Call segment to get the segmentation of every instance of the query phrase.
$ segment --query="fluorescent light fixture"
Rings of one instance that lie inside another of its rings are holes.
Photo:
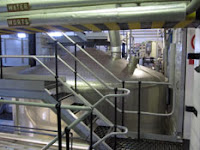
[[[26,38],[26,34],[24,33],[19,33],[17,34],[18,38]]]
[[[61,37],[63,35],[62,32],[51,32],[47,34],[51,35],[49,36],[56,37]]]

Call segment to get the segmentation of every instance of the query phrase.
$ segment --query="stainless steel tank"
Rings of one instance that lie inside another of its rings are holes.
[[[142,66],[138,66],[134,69],[135,65],[130,65],[129,62],[124,59],[113,60],[110,54],[103,52],[99,50],[92,49],[88,49],[87,52],[89,53],[97,60],[114,74],[122,80],[135,81],[156,81],[161,82],[165,81],[165,77],[162,74],[148,68]],[[153,85],[142,84],[141,95],[141,110],[147,112],[162,113],[166,113],[166,96],[167,86],[163,85]],[[42,126],[46,128],[55,128],[56,124],[56,117],[51,110],[41,108],[34,110],[35,108],[30,109],[25,109],[24,108],[25,112],[21,114],[26,116],[26,126],[30,121],[33,127]],[[148,116],[142,115],[141,118],[141,132],[145,133],[166,134],[167,132],[166,128],[165,117]],[[117,83],[117,81],[107,73],[106,73],[97,65],[84,54],[80,51],[77,52],[77,57],[86,65],[108,84],[113,87],[122,87],[121,83]],[[125,109],[128,110],[138,111],[138,84],[126,84],[125,87],[131,90],[131,94],[125,98]],[[93,104],[98,101],[101,97],[86,85],[82,80],[78,79],[78,92],[84,96],[89,102]],[[100,91],[105,94],[112,92],[114,92],[107,89],[100,83],[87,71],[78,63],[78,73],[88,80],[91,84]],[[137,114],[125,114],[125,125],[129,130],[131,132],[137,132],[137,122],[138,118]],[[113,121],[114,115],[114,108],[107,102],[103,102],[98,108],[109,120]],[[66,82],[74,86],[74,74],[62,64],[59,62],[59,75],[65,76],[67,81]],[[22,74],[29,74],[48,75],[49,73],[41,66],[36,66],[36,67],[19,72]],[[62,57],[70,66],[74,67],[74,59],[68,55],[62,56]],[[46,65],[54,71],[54,60],[50,60]],[[121,113],[118,113],[118,124],[121,124]],[[118,107],[121,108],[121,98],[118,98]],[[29,117],[27,117],[28,113]]]

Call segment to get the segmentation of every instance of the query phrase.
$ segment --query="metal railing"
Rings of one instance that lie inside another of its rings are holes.
[[[148,81],[124,81],[120,79],[116,76],[99,62],[85,50],[67,35],[66,34],[62,32],[63,36],[78,47],[81,51],[85,54],[99,66],[112,77],[119,83],[122,85],[122,88],[125,88],[125,84],[138,84],[138,88],[139,87],[139,83],[141,82],[141,84],[151,84],[162,85],[166,85],[171,86],[175,94],[175,89],[173,84],[172,83],[162,82]],[[76,57],[65,47],[59,42],[58,41],[58,45],[62,48],[69,54],[86,69],[101,83],[106,87],[110,89],[114,89],[108,85],[106,85],[106,83],[94,73],[85,65]],[[143,115],[164,116],[162,117],[170,116],[174,113],[175,105],[175,97],[173,93],[173,102],[172,111],[169,113],[165,114],[159,113],[145,112],[141,111],[140,113]],[[117,107],[117,111],[123,114],[124,113],[132,114],[136,114],[139,112],[137,111],[132,111],[124,110],[124,97],[122,100],[122,109],[118,108]],[[115,107],[115,105],[111,102],[108,100],[106,101],[113,107]],[[48,34],[47,34],[52,40],[56,41],[56,39],[51,36]],[[101,96],[103,94],[98,91],[97,93]],[[141,90],[140,88],[139,90]]]
[[[4,100],[0,100],[0,104],[8,104],[15,105],[30,106],[37,107],[48,108],[55,109],[55,108],[57,109],[59,102],[56,104],[39,103],[31,102],[22,102],[18,101]],[[87,111],[92,113],[92,111],[93,111],[91,107],[85,106],[80,106],[64,105],[60,105],[59,108],[61,109],[74,110],[78,110]],[[59,139],[58,142],[59,149],[61,148],[62,150],[62,142],[59,141],[63,139]],[[61,125],[60,123],[60,127],[57,128],[62,128],[61,127]],[[66,148],[68,145],[70,144],[66,144]],[[59,133],[59,129],[58,130],[58,135]],[[92,133],[92,128],[91,131]],[[58,121],[60,121],[59,119]],[[69,150],[68,148],[67,150]]]
[[[86,118],[88,115],[88,113],[84,114],[78,119],[68,126],[65,130],[65,132],[61,132],[61,104],[59,100],[58,99],[58,82],[67,87],[68,87],[73,94],[78,97],[77,93],[70,88],[62,79],[58,77],[58,65],[57,61],[59,60],[73,72],[76,73],[76,76],[79,76],[88,86],[92,88],[96,91],[98,91],[96,88],[92,87],[92,85],[88,82],[81,76],[71,67],[63,60],[57,55],[57,53],[56,51],[55,56],[30,56],[12,55],[8,55],[0,56],[0,58],[25,58],[34,59],[37,61],[47,70],[55,77],[56,81],[56,99],[58,102],[56,106],[57,111],[58,131],[58,136],[47,145],[43,148],[43,150],[47,149],[54,143],[58,140],[59,142],[59,150],[62,149],[62,137],[65,133],[67,138],[66,142],[68,142],[66,146],[67,146],[68,149],[69,143],[69,136],[68,136],[71,129]],[[118,93],[113,94],[109,94],[104,96],[102,94],[102,98],[93,105],[89,106],[93,109],[92,110],[95,108],[102,102],[106,99],[110,97],[115,97],[116,101],[117,99],[117,97],[122,97],[126,96],[130,94],[130,91],[127,89],[122,88],[118,88],[117,90],[122,91],[123,94],[116,94]],[[41,58],[55,58],[56,60],[55,67],[56,73],[55,73],[50,69],[42,62],[38,59]],[[117,131],[117,122],[115,121],[115,134]],[[57,46],[58,42],[55,42],[55,50],[57,51]],[[113,88],[108,86],[109,89],[115,89],[117,88]],[[91,135],[90,136],[92,141],[92,129],[91,131]],[[92,149],[92,145],[90,146],[91,148],[89,149]],[[91,130],[92,128],[92,123],[91,125]],[[117,116],[115,117],[117,120]],[[110,137],[112,135],[111,133]],[[92,112],[91,115],[92,117]],[[116,113],[114,114],[117,115]]]
[[[140,81],[125,81],[121,80],[117,77],[100,63],[93,57],[88,53],[79,45],[64,33],[62,34],[75,45],[75,55],[73,55],[70,51],[54,38],[47,34],[55,43],[55,56],[0,56],[0,58],[31,58],[36,60],[56,78],[56,86],[57,88],[58,87],[57,83],[61,81],[61,84],[65,86],[76,96],[80,98],[76,92],[77,88],[77,77],[78,77],[82,80],[99,95],[103,97],[93,105],[90,105],[91,108],[94,109],[102,102],[105,100],[115,109],[115,115],[114,126],[115,128],[114,133],[117,133],[117,127],[119,127],[117,124],[117,112],[123,113],[122,114],[122,126],[124,126],[124,114],[128,113],[131,114],[138,114],[138,140],[140,137],[140,116],[143,115],[164,116],[169,116],[173,114],[174,113],[175,103],[175,97],[173,93],[173,104],[172,111],[169,113],[163,113],[165,114],[159,113],[143,112],[140,110],[141,90],[141,85],[144,84],[150,84],[165,85],[172,86],[175,94],[175,89],[173,85],[169,83],[163,82]],[[106,72],[115,79],[118,83],[122,84],[122,88],[114,88],[110,86],[104,81],[99,77],[84,64],[77,58],[77,47],[85,54],[97,64]],[[84,78],[77,72],[77,61],[82,66],[92,75],[105,87],[116,92],[113,94],[104,95],[98,90],[94,87]],[[127,88],[125,90],[126,84],[138,84],[138,111],[133,111],[125,110],[124,108],[124,104],[125,96],[128,96],[130,92]],[[80,119],[76,120],[65,129],[65,132],[61,132],[61,124],[59,123],[61,120],[60,107],[61,105],[59,101],[58,102],[56,106],[58,118],[58,127],[59,129],[58,136],[53,140],[46,146],[42,150],[47,149],[54,143],[58,140],[60,142],[63,135],[65,134],[69,134],[69,131],[76,125],[89,115],[89,113],[86,113],[81,116]],[[58,76],[58,63],[57,65],[58,60],[64,64],[67,67],[74,73],[75,83],[75,91],[67,84],[60,78]],[[57,55],[57,51],[58,47],[56,46],[59,46],[63,49],[75,59],[75,64],[74,69],[68,64],[59,56]],[[55,66],[56,70],[56,74],[38,59],[40,58],[55,58],[56,60]],[[117,97],[122,97],[122,109],[118,108],[117,105]],[[111,97],[115,97],[115,104],[114,104],[107,98]],[[56,87],[56,91],[57,95],[58,95],[58,90]],[[121,94],[117,94],[118,92],[123,93]],[[92,114],[90,114],[91,116],[91,120],[92,118]],[[60,146],[63,143],[59,143]],[[91,139],[92,141],[92,135],[91,137],[90,135]],[[91,149],[92,147],[92,142],[91,144]],[[58,96],[56,99],[58,100]],[[69,141],[69,138],[67,135],[68,139]]]
[[[121,125],[124,126],[125,122],[124,123],[125,114],[138,114],[138,139],[140,139],[140,121],[141,115],[147,115],[165,117],[170,116],[174,114],[175,108],[175,96],[176,90],[175,86],[171,83],[164,82],[146,81],[124,81],[120,79],[116,76],[99,62],[91,55],[84,49],[68,36],[64,33],[62,33],[64,37],[74,44],[75,46],[75,55],[74,55],[65,47],[59,42],[58,43],[59,46],[63,49],[71,56],[75,59],[75,65],[77,61],[78,62],[79,62],[81,66],[82,66],[90,73],[104,86],[109,89],[113,89],[112,90],[114,89],[108,85],[107,85],[105,81],[99,77],[93,72],[84,64],[77,58],[77,48],[76,48],[77,46],[80,50],[82,52],[86,55],[99,66],[114,79],[123,86],[122,87],[122,88],[126,88],[126,84],[138,84],[138,111],[135,111],[125,110],[125,106],[124,101],[125,101],[125,97],[122,97],[122,101],[121,108],[123,109],[120,109],[117,105],[116,101],[113,102],[116,104],[113,104],[110,100],[106,99],[106,100],[115,110],[115,125],[116,123],[117,112],[119,112],[122,114]],[[146,84],[165,85],[169,86],[172,88],[173,92],[172,104],[172,108],[171,112],[167,113],[159,113],[147,112],[141,111],[141,92],[142,84]],[[99,96],[103,97],[103,95],[100,91],[95,88],[90,86]],[[47,35],[54,41],[56,41],[57,40],[48,34]],[[74,71],[77,72],[77,70]],[[121,92],[124,93],[124,91]]]

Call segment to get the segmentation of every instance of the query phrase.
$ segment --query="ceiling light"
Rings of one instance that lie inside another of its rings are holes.
[[[63,35],[62,32],[51,32],[47,34],[51,35],[49,36],[56,37],[61,37]]]
[[[19,33],[17,34],[18,38],[26,38],[26,34],[24,33]]]

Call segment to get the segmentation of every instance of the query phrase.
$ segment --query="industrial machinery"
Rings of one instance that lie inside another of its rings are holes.
[[[175,66],[176,44],[169,44],[171,49],[169,54],[170,60],[166,56],[165,61],[172,60],[170,64],[165,63],[165,70],[169,65],[169,72],[165,71],[165,76],[168,72],[169,79],[159,72],[138,64],[139,57],[132,55],[133,45],[130,44],[129,52],[127,52],[127,60],[121,57],[121,42],[119,30],[150,28],[162,28],[185,27],[189,25],[195,28],[198,23],[199,15],[193,14],[200,5],[199,0],[194,0],[190,3],[186,1],[176,2],[172,1],[167,2],[151,3],[145,0],[141,3],[130,0],[125,1],[111,0],[67,0],[48,0],[44,1],[30,0],[28,3],[24,0],[19,0],[17,4],[11,0],[0,3],[0,34],[10,34],[20,32],[33,33],[44,32],[53,43],[50,48],[48,47],[45,52],[51,51],[50,55],[36,55],[36,50],[28,53],[32,55],[6,55],[2,56],[2,51],[0,51],[1,65],[0,96],[4,98],[0,102],[17,105],[14,111],[17,127],[24,126],[31,130],[45,128],[47,133],[56,130],[57,136],[46,144],[41,150],[49,149],[58,140],[58,149],[62,150],[62,138],[66,138],[65,147],[69,150],[71,130],[75,136],[89,143],[87,149],[107,150],[128,149],[133,149],[139,144],[139,149],[145,142],[153,149],[156,142],[150,142],[143,139],[159,140],[160,135],[172,135],[177,138],[176,129],[175,125],[179,126],[180,121],[176,120],[181,112],[175,111],[175,104],[179,102],[180,98],[176,101],[177,92],[176,94],[177,86],[174,79],[176,68]],[[109,30],[111,54],[95,49],[85,49],[64,33],[68,31],[78,31],[79,36],[85,36],[80,32],[87,31],[103,31]],[[20,70],[14,76],[10,75],[4,74],[3,70],[9,70],[8,68],[4,69],[2,63],[2,58],[18,58],[34,60],[36,66]],[[48,33],[49,31],[59,31],[70,42],[73,48],[69,50],[63,43]],[[152,53],[153,42],[147,44],[145,53],[149,55]],[[30,45],[31,49],[36,49],[36,40],[34,35],[31,40],[34,44]],[[182,144],[175,144],[175,147],[182,147]],[[47,58],[50,61],[44,61],[40,59]],[[154,53],[152,57],[159,58]],[[6,99],[12,97],[12,101]],[[28,133],[32,137],[36,135]],[[162,145],[162,141],[157,148]],[[173,140],[177,143],[177,139]],[[154,136],[158,135],[157,139]]]
[[[87,52],[91,55],[114,74],[121,79],[125,81],[146,81],[165,82],[165,78],[162,74],[142,66],[138,65],[134,65],[130,64],[136,62],[129,62],[123,59],[113,60],[111,56],[99,50],[92,49],[88,49]],[[145,112],[161,113],[165,113],[167,107],[166,92],[168,88],[166,85],[147,84],[143,84],[141,88],[141,110]],[[25,116],[21,118],[25,118],[29,114],[30,119],[23,121],[21,125],[25,126],[25,125],[29,124],[42,127],[52,127],[52,124],[56,125],[56,116],[52,112],[47,109],[41,109],[25,108],[26,113],[23,113],[19,116]],[[168,132],[165,127],[166,127],[165,117],[151,116],[141,115],[141,132],[159,134],[168,134]],[[108,84],[114,87],[121,87],[121,84],[119,83],[107,74],[102,72],[101,68],[96,65],[80,51],[77,52],[77,57],[94,72],[102,79]],[[134,84],[128,83],[124,86],[131,90],[131,94],[125,99],[125,110],[132,111],[138,111],[138,90],[139,90],[137,82]],[[88,100],[92,105],[100,99],[100,97],[97,93],[87,86],[84,82],[79,79],[77,82],[77,86],[78,92]],[[78,64],[77,68],[77,72],[81,74],[84,77],[95,87],[102,93],[107,94],[111,92],[105,88],[81,66]],[[127,126],[130,132],[137,132],[137,113],[133,114],[125,113],[125,118],[124,125]],[[101,104],[97,109],[111,121],[114,122],[113,118],[114,118],[113,106],[106,102]],[[73,86],[74,84],[74,75],[59,62],[59,75],[66,77],[66,82]],[[46,70],[41,66],[36,66],[36,67],[22,71],[21,74],[31,74],[46,75]],[[62,57],[70,66],[74,66],[74,60],[68,55]],[[47,66],[53,70],[54,68],[54,60],[48,62]],[[121,122],[121,114],[119,110],[118,123],[119,125]],[[119,99],[118,104],[119,109],[121,109],[121,102]],[[69,100],[64,101],[67,103],[71,101],[69,97]]]

